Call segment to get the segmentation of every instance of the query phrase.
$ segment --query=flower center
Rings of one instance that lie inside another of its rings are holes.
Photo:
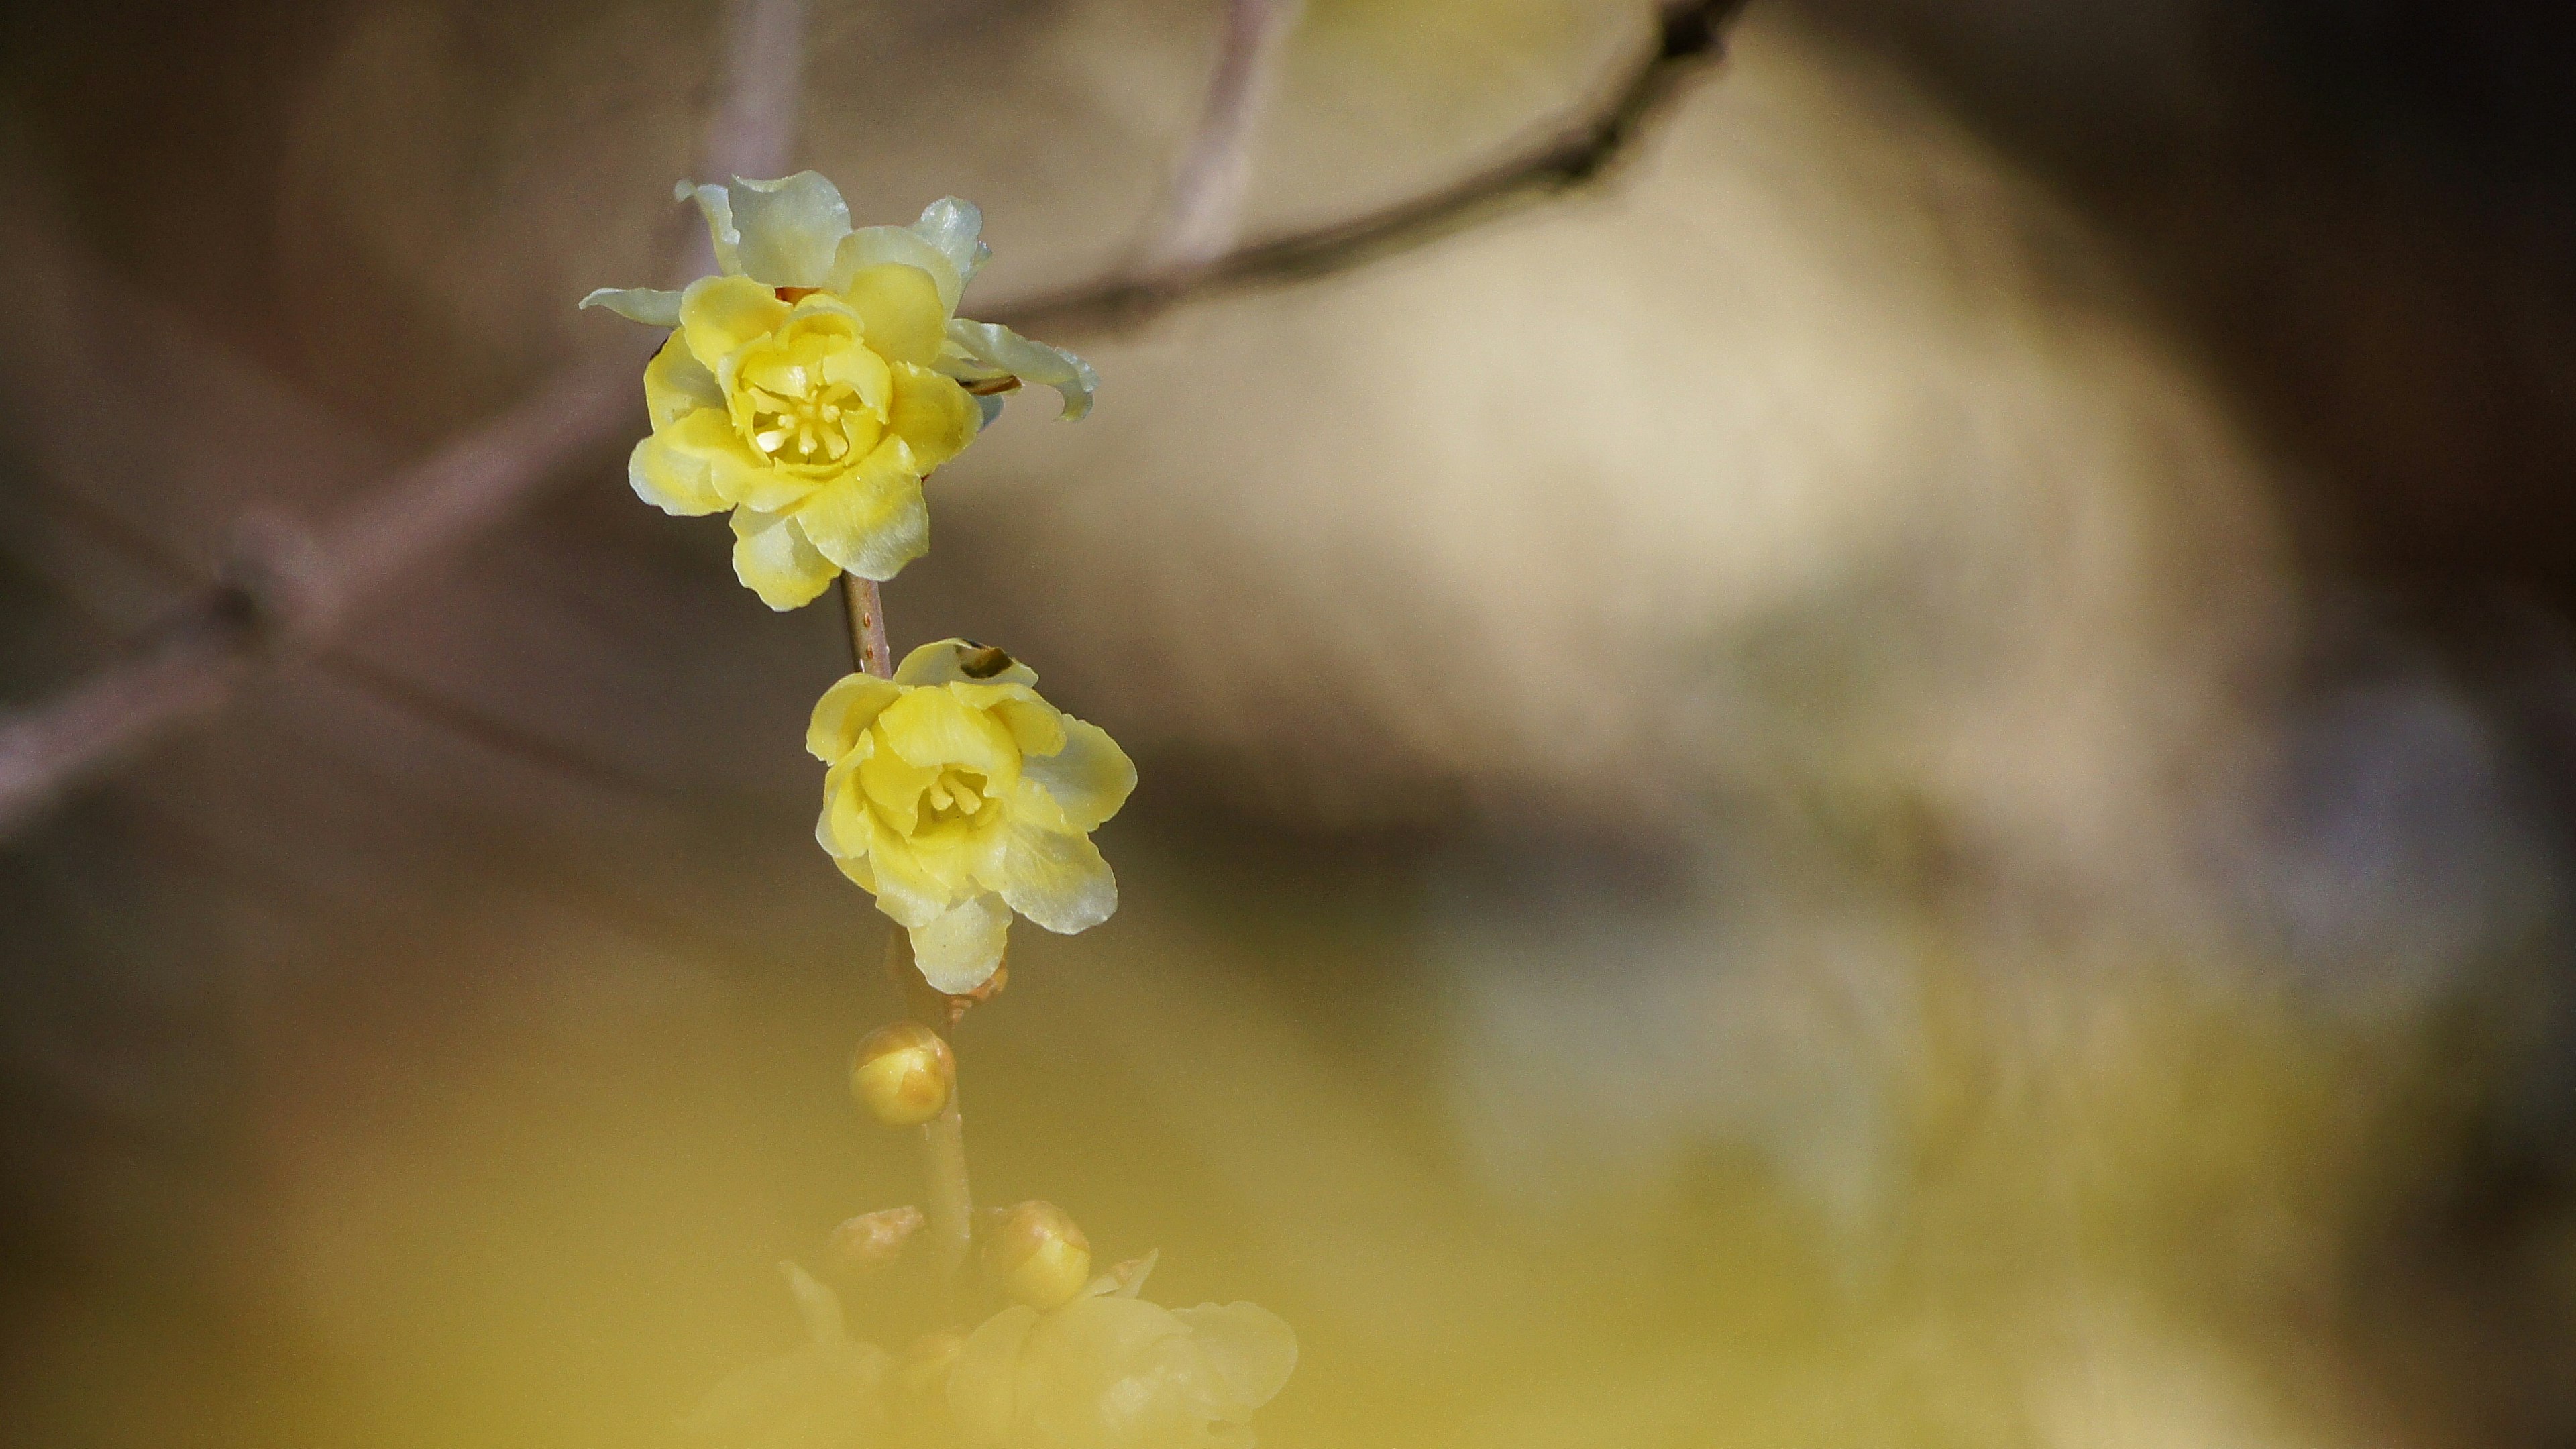
[[[927,807],[922,821],[926,826],[967,820],[989,803],[985,793],[989,782],[985,776],[977,772],[950,767],[943,770],[924,793],[923,804]]]
[[[817,369],[803,364],[780,369],[770,385],[747,385],[750,408],[750,442],[759,453],[777,462],[801,465],[824,465],[843,461],[853,449],[845,416],[863,406],[854,388],[824,380]]]

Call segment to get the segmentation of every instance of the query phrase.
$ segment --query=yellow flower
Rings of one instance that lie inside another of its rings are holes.
[[[983,985],[999,966],[1013,910],[1055,933],[1075,933],[1105,920],[1116,907],[1115,878],[1088,835],[1120,808],[1136,783],[1133,764],[1104,731],[1051,707],[1035,692],[1036,673],[999,651],[952,639],[914,649],[889,680],[854,673],[837,682],[816,704],[807,749],[829,766],[817,838],[847,876],[876,896],[880,909],[908,929],[917,962],[930,986],[961,994]]]
[[[1275,1315],[1249,1302],[1171,1310],[1135,1296],[1145,1277],[1143,1269],[1123,1278],[1105,1274],[1073,1301],[1045,1314],[1023,1304],[1004,1309],[972,1332],[950,1370],[946,1396],[959,1439],[970,1449],[1247,1449],[1254,1443],[1249,1418],[1283,1388],[1298,1358],[1295,1333]]]
[[[629,480],[640,497],[676,515],[732,510],[736,574],[773,609],[793,609],[816,598],[842,570],[884,581],[929,546],[922,477],[961,451],[999,408],[999,397],[970,394],[1013,379],[1056,387],[1068,418],[1086,413],[1098,379],[1083,359],[955,314],[963,289],[988,256],[977,208],[953,197],[932,204],[914,226],[852,229],[844,200],[830,182],[810,171],[779,180],[679,187],[705,213],[721,271],[678,291],[599,289],[581,302],[674,331],[643,375],[652,433],[630,455]]]

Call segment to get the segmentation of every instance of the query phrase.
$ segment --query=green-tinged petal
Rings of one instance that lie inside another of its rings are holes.
[[[891,832],[881,831],[869,858],[875,877],[875,896],[880,910],[908,929],[927,926],[945,913],[955,901],[953,891],[933,874],[908,842],[893,837]]]
[[[1074,830],[1090,831],[1115,814],[1135,788],[1136,774],[1132,761],[1110,737],[1096,725],[1063,715],[1064,747],[1053,754],[1028,756],[1023,762],[1024,778],[1045,790],[1055,801]]]
[[[863,319],[866,346],[893,362],[927,365],[937,360],[944,342],[947,318],[933,275],[919,267],[901,263],[883,263],[859,269],[837,292]]]
[[[815,546],[835,564],[863,578],[881,581],[893,578],[905,564],[928,551],[929,521],[918,475],[911,469],[899,439],[889,439],[855,468],[820,485],[795,514]]]
[[[990,248],[979,239],[983,218],[975,204],[950,195],[932,203],[910,229],[946,256],[958,274],[961,287],[970,283],[991,254]]]
[[[909,652],[895,670],[894,681],[907,686],[943,684],[960,681],[981,683],[1034,685],[1039,681],[1036,672],[1009,655],[965,639],[953,638],[922,645]],[[996,658],[1004,666],[996,670],[988,668]]]
[[[582,309],[601,307],[634,322],[663,327],[677,327],[679,318],[680,292],[655,289],[603,289],[588,294],[577,305]]]
[[[1023,821],[1015,808],[999,881],[993,882],[1013,909],[1046,929],[1061,934],[1078,933],[1107,919],[1117,907],[1114,874],[1087,835],[1042,829]]]
[[[943,993],[964,994],[986,985],[1001,964],[1011,915],[1001,898],[988,892],[960,902],[930,924],[911,929],[910,936],[917,966],[930,986]]]
[[[883,747],[899,758],[928,770],[952,765],[977,772],[992,780],[1015,783],[1019,773],[1018,751],[1006,727],[983,712],[966,707],[944,689],[908,689],[874,720],[875,732]]]
[[[1073,353],[1031,341],[1002,325],[957,319],[948,323],[947,339],[976,364],[1006,372],[1026,382],[1056,388],[1063,402],[1062,418],[1080,419],[1089,411],[1099,382],[1096,372],[1088,362]]]
[[[877,880],[869,857],[864,855],[835,855],[833,859],[836,865],[846,877],[873,896],[878,894]]]
[[[849,211],[840,193],[828,180],[810,170],[777,180],[748,180],[737,176],[728,189],[732,219],[738,234],[738,257],[743,273],[773,286],[820,287],[828,282],[839,244],[850,232]]]
[[[705,367],[720,374],[724,360],[745,344],[774,331],[792,310],[770,288],[740,275],[699,278],[682,292],[681,329],[689,350]]]
[[[726,402],[712,372],[689,352],[682,337],[675,332],[660,348],[644,369],[643,381],[651,423],[656,429],[698,408],[724,409]]]
[[[892,682],[862,673],[850,673],[827,689],[812,711],[806,745],[812,756],[830,765],[854,750],[863,730],[902,693]]]
[[[1275,1314],[1247,1301],[1222,1306],[1210,1304],[1172,1311],[1174,1316],[1192,1331],[1195,1349],[1209,1381],[1196,1384],[1201,1407],[1213,1417],[1239,1422],[1276,1396],[1285,1386],[1298,1361],[1296,1333]]]
[[[1015,1304],[976,1327],[951,1367],[947,1385],[947,1400],[953,1422],[969,1449],[997,1449],[1010,1435],[1016,1400],[1022,1350],[1040,1318],[1035,1309]]]
[[[674,187],[674,199],[694,201],[700,209],[709,229],[715,257],[721,273],[736,276],[742,271],[738,255],[739,235],[732,216],[730,198],[725,188],[713,185],[696,185],[684,180]]]
[[[738,507],[730,519],[736,540],[732,558],[738,579],[774,610],[785,612],[810,602],[828,587],[840,571],[811,544],[792,516],[762,513]]]
[[[839,244],[828,285],[830,291],[846,294],[854,277],[879,265],[894,264],[918,268],[933,280],[943,321],[954,314],[963,285],[961,274],[947,254],[911,229],[879,226],[855,229]]]
[[[914,466],[923,475],[957,455],[974,439],[982,419],[970,395],[956,381],[922,366],[900,362],[893,365],[889,428],[909,449]]]

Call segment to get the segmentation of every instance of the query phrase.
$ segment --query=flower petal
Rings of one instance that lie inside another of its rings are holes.
[[[910,228],[880,226],[855,229],[839,244],[827,286],[830,291],[846,293],[852,279],[865,270],[884,264],[899,264],[919,269],[933,280],[943,321],[954,314],[964,281],[957,267],[943,250]]]
[[[807,737],[808,753],[830,765],[854,750],[862,733],[886,707],[900,697],[902,690],[891,682],[865,673],[849,673],[827,690],[812,710]]]
[[[891,831],[880,830],[868,858],[876,880],[874,893],[880,910],[908,929],[927,926],[946,913],[956,900],[948,886],[933,875],[908,842],[895,837]]]
[[[1027,686],[954,683],[947,688],[980,707],[988,710],[1009,729],[1024,758],[1052,756],[1066,745],[1066,717]]]
[[[696,184],[683,180],[674,186],[674,199],[694,201],[700,209],[709,229],[715,257],[722,275],[739,275],[742,270],[738,256],[739,235],[731,213],[731,200],[725,188],[713,185]]]
[[[946,256],[958,274],[961,288],[969,283],[991,255],[991,249],[979,239],[983,218],[975,204],[950,195],[930,204],[910,229]],[[954,299],[948,304],[953,311]]]
[[[682,334],[691,353],[708,369],[720,372],[724,360],[746,343],[774,331],[791,311],[771,288],[739,275],[698,278],[683,291],[680,311]]]
[[[700,407],[723,409],[726,402],[712,372],[689,352],[683,339],[675,331],[647,364],[643,376],[649,418],[656,429]],[[677,297],[674,293],[674,314],[676,327]]]
[[[864,320],[865,345],[892,362],[927,365],[939,359],[948,318],[934,276],[917,265],[888,262],[857,269],[836,291]]]
[[[970,1449],[993,1449],[1008,1437],[1013,1419],[1022,1350],[1039,1319],[1037,1311],[1025,1305],[1011,1305],[974,1329],[950,1369],[946,1394],[953,1423]]]
[[[1023,820],[1021,810],[1014,809],[1002,862],[1002,878],[994,883],[1011,907],[1040,926],[1060,934],[1074,934],[1103,922],[1116,910],[1116,885],[1113,873],[1087,835],[1038,828]]]
[[[1019,774],[1018,751],[1006,727],[983,712],[966,706],[943,688],[907,689],[873,721],[878,739],[892,755],[921,768],[961,767],[1014,786]]]
[[[942,684],[961,681],[979,683],[1036,685],[1038,677],[1034,670],[1001,652],[962,638],[952,638],[918,646],[898,665],[894,675],[895,682],[908,686]],[[979,667],[997,654],[1006,664],[999,671],[983,674],[969,674],[968,667],[971,662]]]
[[[888,439],[855,468],[820,485],[795,513],[809,539],[833,563],[864,578],[881,581],[893,578],[905,564],[927,552],[930,524],[918,476],[909,466],[900,440]]]
[[[864,790],[860,770],[866,762],[864,754],[854,753],[834,763],[826,774],[824,807],[816,823],[816,841],[827,853],[842,861],[864,860],[876,840],[875,818]]]
[[[982,418],[970,395],[956,381],[922,366],[900,362],[893,365],[889,429],[907,445],[915,468],[924,475],[958,454],[974,439]]]
[[[1024,778],[1044,789],[1055,800],[1072,829],[1088,832],[1115,814],[1133,791],[1137,776],[1132,761],[1107,733],[1094,724],[1063,715],[1064,748],[1050,755],[1031,755],[1023,760]]]
[[[639,441],[630,454],[628,473],[631,488],[642,500],[676,516],[694,516],[717,512],[730,504],[714,486],[707,460],[685,449],[674,447],[668,430],[660,430]]]
[[[742,273],[773,286],[820,287],[828,282],[838,247],[851,230],[848,208],[838,190],[818,173],[809,170],[776,180],[748,180],[736,176],[728,189],[731,215],[738,234],[737,253]]]
[[[929,924],[911,929],[910,938],[916,963],[926,981],[937,991],[959,995],[985,986],[1001,965],[1011,914],[999,896],[987,893],[960,902]]]
[[[1089,363],[1073,353],[1032,341],[1001,325],[956,318],[948,324],[946,339],[976,363],[1012,374],[1026,382],[1056,388],[1063,402],[1062,417],[1071,421],[1087,414],[1098,386],[1098,375]]]
[[[704,469],[707,484],[725,504],[745,506],[762,513],[784,512],[814,491],[816,481],[777,468],[747,448],[728,414],[710,407],[684,414],[655,433],[652,441],[675,457],[684,459]]]
[[[1282,1391],[1297,1364],[1298,1346],[1294,1330],[1276,1315],[1248,1301],[1221,1306],[1210,1304],[1172,1311],[1193,1332],[1193,1344],[1209,1381],[1193,1385],[1204,1409],[1217,1419],[1240,1423]]]
[[[794,517],[737,507],[730,521],[736,537],[733,560],[738,579],[775,611],[788,611],[810,602],[828,587],[840,571],[810,543]]]
[[[580,309],[601,307],[634,322],[663,327],[677,327],[679,318],[680,292],[655,289],[603,289],[594,290],[577,304]]]

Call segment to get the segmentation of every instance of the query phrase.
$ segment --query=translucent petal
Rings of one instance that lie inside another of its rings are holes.
[[[1018,810],[1013,811],[998,889],[1011,907],[1040,926],[1060,934],[1074,934],[1103,922],[1116,910],[1116,886],[1113,872],[1087,835],[1043,829],[1022,820]]]
[[[927,365],[939,359],[948,319],[933,276],[921,267],[902,263],[881,263],[858,269],[837,292],[864,320],[866,346],[893,362]]]
[[[991,1449],[1004,1443],[1012,1428],[1022,1350],[1040,1315],[1024,1304],[1006,1308],[975,1329],[950,1369],[947,1394],[952,1419],[965,1443],[975,1449]]]
[[[752,180],[736,177],[728,188],[732,221],[738,234],[737,255],[742,273],[773,286],[822,287],[829,281],[838,247],[851,230],[848,209],[839,191],[827,180],[811,170],[776,180]]]
[[[954,902],[953,893],[925,865],[909,843],[896,837],[891,831],[880,831],[868,858],[876,880],[875,896],[880,910],[908,929],[926,926],[945,914]]]
[[[687,413],[701,407],[722,409],[726,402],[712,372],[689,352],[683,339],[675,332],[648,362],[643,377],[650,421],[656,429]],[[676,323],[678,293],[674,295],[674,315]]]
[[[1004,725],[984,712],[967,706],[943,689],[917,688],[905,690],[901,698],[889,705],[874,721],[878,739],[894,756],[926,769],[957,767],[977,772],[1006,785],[1017,781],[1020,767],[1018,749]]]
[[[692,200],[698,205],[709,229],[714,252],[721,274],[738,275],[742,270],[738,255],[739,236],[731,212],[731,200],[725,188],[713,185],[693,184],[684,180],[675,185],[674,194],[676,200]]]
[[[682,292],[681,332],[691,353],[721,379],[725,360],[745,344],[775,330],[791,310],[770,288],[737,275],[700,278]]]
[[[781,471],[751,451],[743,442],[728,414],[714,409],[700,409],[681,416],[652,435],[658,447],[703,469],[707,485],[724,503],[749,507],[757,512],[774,513],[802,500],[815,487],[812,480]]]
[[[1025,664],[1014,659],[1000,671],[983,675],[969,675],[966,663],[980,654],[985,647],[965,639],[951,638],[922,645],[909,652],[894,673],[895,682],[906,685],[930,685],[962,681],[998,684],[1008,683],[1035,686],[1039,676]]]
[[[787,611],[810,602],[828,587],[840,571],[810,543],[793,517],[737,507],[730,522],[736,537],[733,560],[738,579],[774,610]]]
[[[926,208],[911,230],[946,256],[958,274],[961,287],[970,283],[992,252],[979,238],[983,220],[979,207],[958,197],[942,197]]]
[[[958,683],[947,686],[954,693],[992,714],[1008,728],[1022,754],[1025,768],[1031,757],[1052,756],[1066,746],[1066,717],[1025,685],[973,685]]]
[[[829,854],[842,861],[864,858],[875,842],[874,818],[860,781],[859,769],[865,762],[855,754],[834,764],[827,772],[824,805],[816,823],[816,842]]]
[[[1132,761],[1100,727],[1069,716],[1062,716],[1065,742],[1061,750],[1047,755],[1029,755],[1023,762],[1023,778],[1048,792],[1073,830],[1088,832],[1115,814],[1135,788],[1136,774]]]
[[[947,339],[974,362],[1017,376],[1025,382],[1056,388],[1063,402],[1062,418],[1077,419],[1089,412],[1099,382],[1096,372],[1087,361],[1072,353],[1032,341],[999,324],[957,319],[948,323]]]
[[[954,994],[973,992],[990,980],[1002,962],[1011,913],[999,896],[987,893],[961,901],[928,925],[914,928],[909,932],[915,960],[925,980],[938,991]]]
[[[839,245],[827,287],[832,291],[846,294],[851,280],[864,270],[884,264],[898,264],[919,269],[933,280],[943,319],[953,315],[962,289],[962,277],[946,253],[910,228],[880,227],[854,229]]]
[[[588,294],[577,304],[582,310],[598,306],[634,322],[663,327],[677,327],[679,320],[680,292],[655,289],[603,289]]]
[[[829,765],[853,751],[863,730],[902,693],[894,683],[863,673],[850,673],[827,689],[812,711],[806,743],[810,754]]]
[[[1292,1374],[1299,1356],[1295,1332],[1280,1317],[1248,1301],[1221,1306],[1211,1304],[1174,1311],[1174,1316],[1193,1331],[1194,1345],[1207,1378],[1199,1386],[1203,1408],[1215,1417],[1240,1421],[1279,1394]]]
[[[890,430],[905,442],[915,468],[924,475],[955,456],[974,439],[982,419],[969,394],[955,381],[920,365],[898,362],[892,368],[893,395],[889,414]]]
[[[864,578],[881,581],[894,577],[906,563],[927,553],[930,525],[918,475],[912,471],[898,441],[889,439],[856,467],[818,486],[795,513],[808,538],[833,563]]]

